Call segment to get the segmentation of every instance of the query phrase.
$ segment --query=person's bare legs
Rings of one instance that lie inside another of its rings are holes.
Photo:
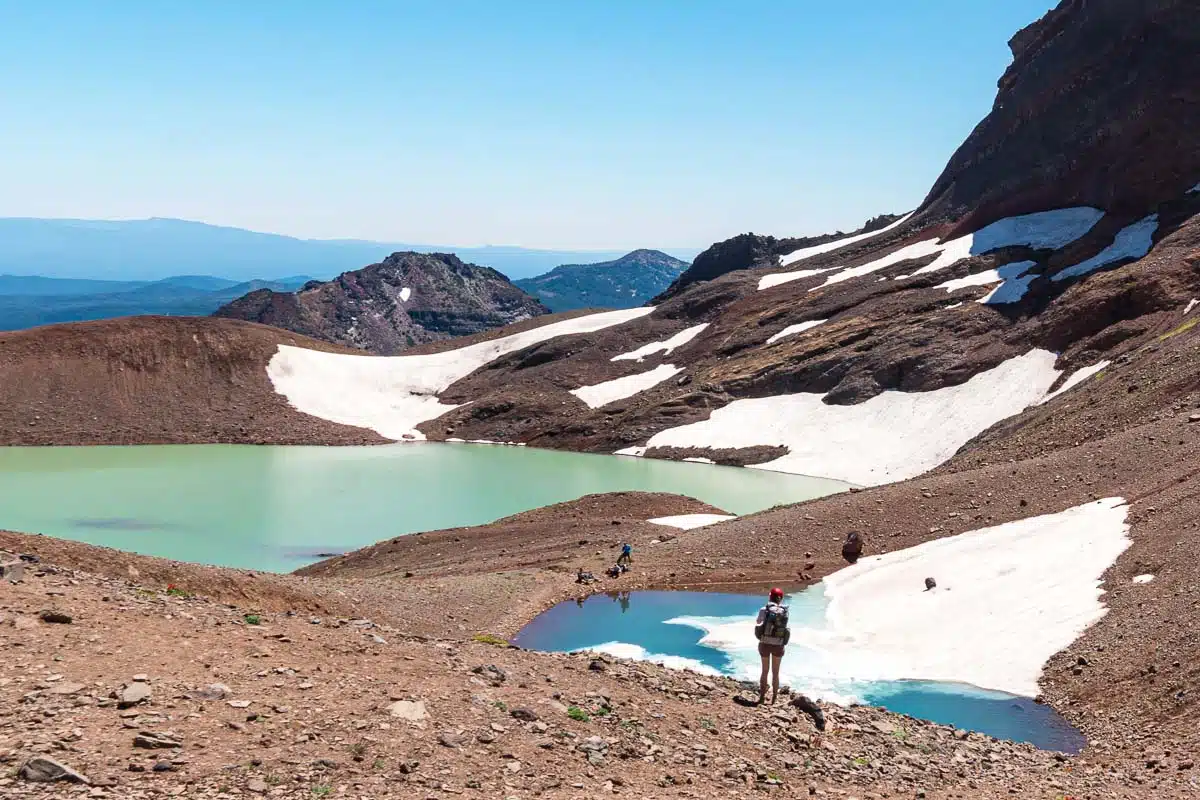
[[[775,703],[780,687],[780,679],[779,675],[782,657],[782,653],[778,655],[773,655],[771,659],[772,687],[772,696],[771,703]],[[765,673],[762,682],[764,695],[765,693]]]
[[[763,703],[766,697],[768,682],[768,673],[770,668],[771,656],[766,653],[760,653],[761,663],[761,672],[759,686],[759,704]]]

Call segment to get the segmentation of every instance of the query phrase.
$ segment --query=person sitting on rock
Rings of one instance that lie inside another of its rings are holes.
[[[758,612],[754,632],[759,642],[758,649],[761,660],[761,672],[759,686],[759,704],[765,701],[768,683],[768,673],[770,673],[772,689],[771,703],[775,703],[779,690],[779,675],[781,660],[790,637],[790,631],[788,625],[788,608],[782,604],[784,594],[781,588],[772,588],[769,594],[768,603]]]
[[[617,560],[617,565],[627,567],[632,564],[632,548],[630,544],[624,543],[622,546],[621,552]]]
[[[585,572],[581,566],[577,571],[576,582],[583,584],[589,583],[595,580],[594,576],[589,572]]]
[[[622,567],[619,565],[614,565],[606,570],[606,575],[610,578],[615,578],[619,577],[622,573]]]

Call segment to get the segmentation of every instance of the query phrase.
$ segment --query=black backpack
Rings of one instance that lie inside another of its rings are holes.
[[[765,608],[764,623],[755,626],[755,634],[757,639],[771,639],[786,646],[790,638],[788,611],[787,607],[777,603],[769,603]]]

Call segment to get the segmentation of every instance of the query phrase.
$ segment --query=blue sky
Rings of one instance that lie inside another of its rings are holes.
[[[1052,1],[862,0],[852,3],[667,0],[292,2],[0,1],[0,216],[114,218],[177,217],[308,237],[584,248],[702,246],[745,230],[794,236],[857,227],[867,216],[916,206],[955,148],[992,105],[996,81],[1010,60],[1006,40],[1053,5]]]

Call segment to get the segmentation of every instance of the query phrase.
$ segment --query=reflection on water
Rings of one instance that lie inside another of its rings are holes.
[[[692,619],[744,624],[749,629],[764,598],[732,594],[662,591],[612,592],[558,604],[532,621],[512,641],[528,649],[547,651],[597,650],[619,657],[647,660],[675,667],[757,681],[759,663],[753,648],[714,647],[701,644],[702,630],[692,625]],[[1030,699],[959,684],[919,681],[858,681],[804,676],[811,654],[793,644],[784,659],[784,674],[796,689],[824,697],[881,706],[902,714],[1066,752],[1078,752],[1086,744],[1082,735],[1051,708]],[[825,603],[819,585],[789,598],[792,629],[823,626]]]

